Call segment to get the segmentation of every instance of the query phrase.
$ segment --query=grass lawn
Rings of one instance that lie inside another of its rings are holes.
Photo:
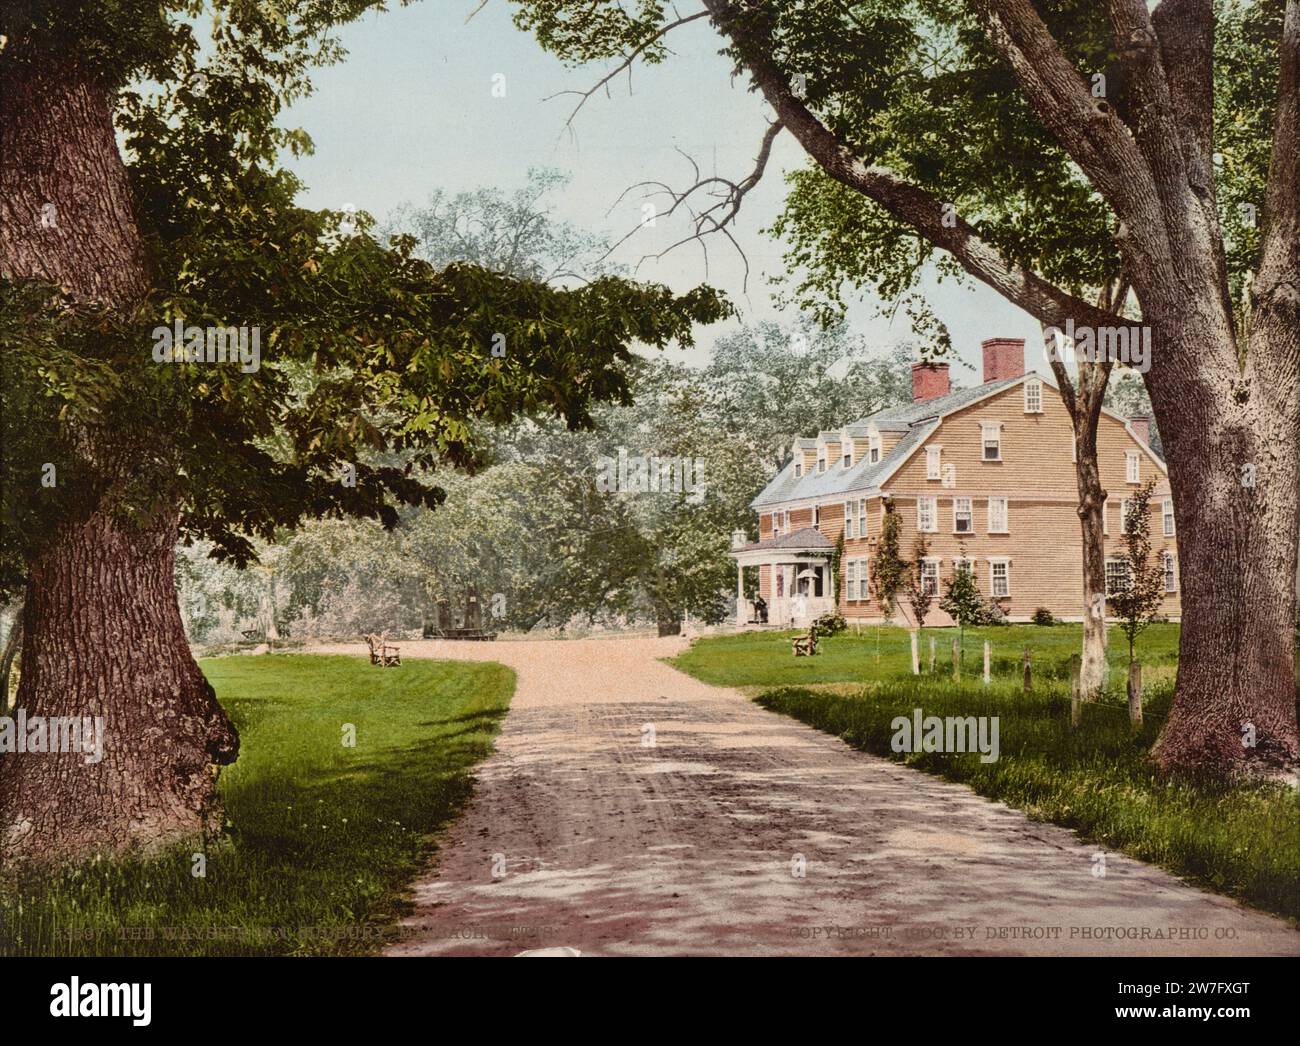
[[[939,658],[935,674],[911,675],[909,635],[902,629],[882,629],[878,659],[875,629],[821,640],[817,657],[794,659],[790,652],[789,633],[752,633],[699,640],[672,663],[704,681],[747,688],[759,704],[842,738],[850,745],[965,784],[978,793],[1026,811],[1032,817],[1073,828],[1099,846],[1158,864],[1203,886],[1294,919],[1300,918],[1300,794],[1276,786],[1235,787],[1160,779],[1145,761],[1171,702],[1178,626],[1158,625],[1139,638],[1138,657],[1146,666],[1143,728],[1133,735],[1120,692],[1086,708],[1082,727],[1071,730],[1068,664],[1079,643],[1079,626],[1016,626],[967,631],[966,676],[958,683],[951,678],[951,630],[937,630]],[[1000,752],[997,762],[981,764],[978,754],[894,753],[891,748],[894,716],[910,716],[918,706],[926,716],[998,716]],[[1032,650],[1035,688],[1026,696],[1019,678],[1020,655],[1026,645]],[[984,637],[993,643],[993,683],[985,688],[980,678]],[[1111,635],[1111,660],[1119,669],[1128,659],[1122,635]],[[1123,671],[1115,671],[1114,686],[1122,689]],[[923,667],[928,660],[928,639],[923,639]]]
[[[206,849],[206,876],[193,876],[193,847],[181,848],[154,860],[91,863],[54,873],[34,873],[0,886],[0,954],[77,955],[165,954],[172,955],[352,954],[373,951],[391,934],[403,887],[428,860],[436,833],[446,826],[471,793],[470,770],[488,754],[514,688],[514,673],[500,665],[411,660],[399,669],[381,671],[354,657],[274,656],[213,659],[200,664],[241,733],[241,757],[219,779],[229,835]],[[355,725],[355,747],[344,746],[344,724]]]

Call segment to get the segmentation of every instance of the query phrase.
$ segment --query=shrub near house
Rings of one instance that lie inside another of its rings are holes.
[[[759,542],[732,550],[740,569],[755,568],[774,623],[804,625],[798,614],[828,613],[833,590],[829,550],[844,536],[838,609],[850,622],[878,621],[885,615],[870,586],[870,572],[887,507],[899,515],[901,548],[908,549],[921,534],[928,546],[922,569],[923,582],[937,599],[958,565],[969,566],[981,595],[1013,621],[1030,621],[1040,609],[1068,622],[1081,620],[1082,555],[1072,425],[1056,388],[1041,375],[1024,373],[1024,340],[994,338],[983,342],[984,382],[975,388],[951,390],[947,363],[914,363],[912,403],[887,409],[794,443],[792,459],[751,503],[759,515]],[[1124,419],[1104,411],[1096,434],[1100,477],[1108,496],[1104,511],[1108,583],[1123,576],[1122,517],[1129,495],[1154,478],[1150,532],[1163,575],[1161,617],[1180,618],[1174,511],[1164,464],[1146,443],[1147,418]],[[936,608],[926,625],[952,625],[949,615]],[[894,617],[911,623],[905,600]]]

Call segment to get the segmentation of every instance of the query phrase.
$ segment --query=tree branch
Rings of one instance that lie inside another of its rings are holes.
[[[1051,284],[1037,274],[1005,258],[999,250],[981,239],[973,226],[952,212],[944,202],[885,167],[867,164],[835,136],[794,93],[788,81],[771,56],[773,51],[771,39],[753,34],[739,23],[739,10],[728,0],[704,0],[718,29],[737,47],[742,63],[783,124],[830,177],[881,205],[935,247],[948,251],[971,274],[1044,323],[1063,327],[1067,319],[1099,326],[1109,321],[1109,313]]]

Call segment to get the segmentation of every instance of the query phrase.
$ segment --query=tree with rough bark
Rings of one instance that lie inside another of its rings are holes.
[[[604,276],[571,290],[462,264],[438,268],[418,256],[416,238],[377,239],[363,210],[308,211],[295,201],[301,186],[279,159],[311,148],[306,133],[280,124],[282,110],[309,91],[312,68],[343,58],[336,29],[380,5],[370,0],[239,3],[32,0],[0,9],[0,356],[3,409],[0,588],[25,592],[19,706],[34,716],[105,716],[104,758],[93,765],[74,752],[35,758],[0,755],[0,858],[54,858],[164,846],[220,826],[215,777],[237,754],[237,734],[189,652],[177,602],[174,551],[179,538],[207,540],[217,556],[242,565],[253,557],[253,541],[313,517],[369,517],[391,527],[401,505],[435,507],[442,498],[431,471],[473,461],[473,425],[537,413],[588,428],[594,404],[626,401],[633,344],[690,343],[693,324],[722,318],[728,306],[707,287],[679,296],[660,286]]]
[[[1150,334],[1151,352],[1143,377],[1159,423],[1178,520],[1183,625],[1174,702],[1152,756],[1159,767],[1223,775],[1273,773],[1300,760],[1291,636],[1300,514],[1300,0],[1160,0],[1033,2],[1029,0],[873,0],[809,5],[792,0],[702,0],[698,11],[553,0],[517,0],[519,23],[565,61],[610,60],[620,70],[637,60],[664,61],[668,33],[707,16],[737,69],[775,110],[752,175],[740,180],[704,179],[694,233],[727,232],[783,129],[797,138],[813,164],[794,175],[786,213],[775,229],[793,239],[792,268],[804,275],[797,294],[825,301],[869,281],[893,298],[913,283],[908,277],[933,258],[942,275],[962,273],[988,286],[1049,328],[1093,331],[1114,348],[1133,325]],[[1096,548],[1097,491],[1080,475],[1085,546]],[[1080,416],[1088,421],[1101,373],[1084,383]],[[1257,724],[1259,745],[1240,746],[1238,723]],[[1078,457],[1090,450],[1085,423]]]

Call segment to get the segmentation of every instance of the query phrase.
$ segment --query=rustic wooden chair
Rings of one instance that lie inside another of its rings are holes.
[[[792,652],[795,657],[816,655],[817,649],[817,632],[814,627],[810,627],[807,633],[792,638]]]
[[[370,663],[381,667],[400,666],[401,662],[399,647],[386,644],[384,636],[371,634],[365,637],[370,653]]]

